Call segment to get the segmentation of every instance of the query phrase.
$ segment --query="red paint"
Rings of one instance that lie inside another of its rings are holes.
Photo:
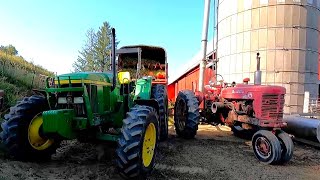
[[[284,125],[282,121],[283,117],[284,95],[286,91],[284,87],[276,86],[248,85],[249,78],[245,78],[243,84],[236,84],[234,87],[226,86],[226,84],[212,84],[210,87],[209,81],[214,79],[214,71],[210,68],[205,68],[204,85],[205,92],[201,93],[198,92],[199,70],[199,64],[169,85],[168,91],[170,101],[174,102],[179,91],[187,89],[195,92],[195,95],[200,102],[200,109],[208,108],[208,105],[215,103],[219,103],[221,105],[222,111],[218,112],[221,121],[218,123],[222,122],[232,127],[235,120],[243,124],[248,125],[248,124],[261,127],[272,128],[280,128]],[[215,121],[217,119],[212,117],[212,113],[203,110],[205,118],[211,121]],[[206,102],[207,107],[204,107],[204,102]]]
[[[282,118],[283,114],[284,94],[286,93],[286,89],[284,87],[278,86],[251,85],[238,84],[234,87],[223,88],[221,92],[221,98],[231,100],[235,99],[240,100],[253,100],[253,105],[255,113],[255,118],[257,118],[259,123],[258,125],[261,127],[283,127]]]
[[[187,72],[185,74],[175,81],[173,83],[169,84],[168,91],[168,97],[170,101],[174,102],[178,92],[182,90],[187,89],[195,91],[197,91],[199,87],[199,65]],[[210,68],[206,68],[205,73],[204,80],[205,84],[208,84],[210,79],[212,79],[213,75],[213,70]]]

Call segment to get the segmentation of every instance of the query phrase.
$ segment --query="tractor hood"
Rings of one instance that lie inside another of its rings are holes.
[[[82,79],[84,83],[106,84],[110,84],[111,86],[111,81],[113,77],[113,74],[110,72],[77,72],[79,73],[74,73],[64,74],[60,75],[55,78],[55,84],[58,84],[58,77],[61,84],[69,83],[69,78],[71,81],[71,83],[81,83]]]
[[[273,86],[267,85],[269,86],[261,85],[251,85],[239,84],[234,87],[229,87],[225,89],[222,90],[221,95],[223,98],[232,99],[254,99],[254,96],[260,94],[284,94],[286,93],[286,89],[284,87],[280,86]]]

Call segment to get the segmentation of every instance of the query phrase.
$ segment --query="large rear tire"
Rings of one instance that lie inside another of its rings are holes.
[[[269,164],[275,164],[280,160],[281,156],[281,146],[279,141],[275,135],[271,132],[266,130],[259,130],[253,135],[252,140],[252,145],[254,153],[257,159],[264,163]]]
[[[200,116],[199,109],[199,103],[193,92],[190,90],[183,90],[181,91],[180,91],[176,99],[174,110],[174,122],[175,128],[177,135],[186,139],[190,139],[194,138],[197,132],[199,123]]]
[[[160,135],[160,141],[163,141],[167,139],[168,137],[168,98],[166,88],[164,85],[157,84],[157,85],[152,86],[152,93],[151,98],[153,98],[157,100],[159,105],[159,117]]]
[[[6,149],[9,156],[17,160],[40,161],[50,159],[51,155],[55,153],[60,143],[58,140],[49,139],[42,134],[41,131],[43,121],[42,116],[42,112],[49,109],[48,104],[46,98],[39,96],[33,96],[25,98],[19,102],[15,106],[10,108],[9,114],[6,114],[4,120],[1,125],[3,131],[0,134],[2,142]]]
[[[118,147],[116,151],[116,164],[118,169],[121,176],[125,178],[132,178],[136,179],[141,178],[146,178],[150,174],[154,167],[155,163],[155,158],[157,151],[157,142],[159,137],[158,122],[158,116],[156,110],[152,107],[140,105],[136,105],[127,113],[127,117],[123,121],[122,133],[118,140]]]
[[[294,146],[293,142],[291,138],[286,132],[282,131],[280,131],[280,132],[277,136],[280,142],[281,146],[281,157],[277,164],[284,164],[291,160],[292,156],[293,156]]]

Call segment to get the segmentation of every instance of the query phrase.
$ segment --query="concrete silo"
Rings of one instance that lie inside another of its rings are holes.
[[[221,74],[227,82],[235,81],[239,84],[246,77],[250,77],[251,83],[253,83],[253,75],[256,68],[256,53],[259,52],[261,57],[262,84],[272,84],[286,87],[287,93],[285,99],[285,113],[301,113],[303,109],[304,96],[305,92],[310,92],[310,98],[318,98],[318,84],[319,30],[320,0],[218,0],[218,38],[217,42],[218,74]]]

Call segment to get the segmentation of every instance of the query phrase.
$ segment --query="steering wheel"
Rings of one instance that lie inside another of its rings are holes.
[[[216,74],[216,80],[214,81],[209,81],[210,86],[218,85],[218,81],[220,84],[221,85],[223,85],[224,81],[223,76],[219,74]],[[220,77],[222,78],[218,78],[218,76]]]

